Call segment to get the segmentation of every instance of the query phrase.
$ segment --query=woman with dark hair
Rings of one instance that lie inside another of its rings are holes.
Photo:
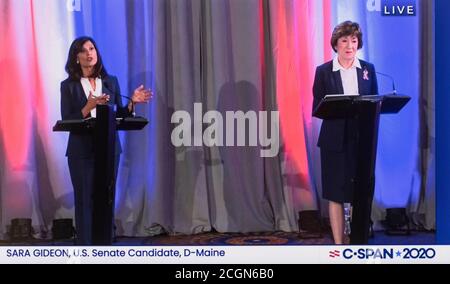
[[[318,140],[321,156],[322,196],[329,201],[329,213],[331,227],[335,244],[343,244],[344,240],[344,227],[345,226],[343,203],[352,203],[356,171],[357,123],[356,119],[333,119],[323,121]],[[363,47],[362,34],[358,23],[346,21],[335,27],[331,39],[331,45],[337,56],[331,61],[317,67],[314,81],[313,90],[314,99],[313,104],[313,112],[324,97],[329,94],[374,95],[378,94],[377,80],[374,65],[370,63],[356,58],[356,52]],[[369,199],[372,200],[374,191]]]
[[[96,106],[102,104],[112,104],[117,106],[117,116],[126,116],[130,115],[134,104],[148,102],[152,95],[151,91],[144,89],[143,85],[135,89],[127,106],[123,106],[121,96],[119,84],[117,78],[108,74],[103,64],[101,56],[96,44],[92,38],[84,36],[76,39],[71,44],[65,68],[69,78],[61,82],[61,114],[63,120],[74,119],[82,119],[90,117],[96,117]],[[75,219],[77,238],[76,242],[80,245],[87,245],[92,244],[92,196],[94,184],[94,143],[92,134],[83,134],[70,132],[66,155],[68,159],[69,169],[74,190],[75,208]],[[116,133],[115,168],[115,177],[117,176],[118,162],[121,151],[120,142]]]

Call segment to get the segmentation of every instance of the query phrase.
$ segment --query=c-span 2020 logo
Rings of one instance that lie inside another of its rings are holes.
[[[387,248],[380,247],[376,248],[347,248],[342,250],[329,250],[329,258],[348,259],[370,260],[371,259],[389,259],[393,260],[398,259],[412,260],[419,259],[434,259],[436,256],[436,250],[431,247],[419,247],[393,248]]]

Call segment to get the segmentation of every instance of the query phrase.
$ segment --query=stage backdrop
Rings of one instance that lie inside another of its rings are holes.
[[[129,94],[140,84],[150,87],[156,96],[150,104],[138,106],[137,113],[148,118],[150,123],[143,131],[120,134],[123,147],[116,191],[116,223],[119,235],[142,236],[167,232],[192,234],[214,229],[221,232],[297,231],[298,211],[317,209],[327,216],[326,204],[321,198],[319,153],[316,144],[320,121],[311,117],[313,79],[315,67],[333,58],[334,54],[329,43],[333,26],[344,20],[358,21],[362,26],[364,45],[358,56],[375,64],[377,71],[393,76],[398,93],[413,97],[400,114],[382,116],[376,172],[376,188],[373,216],[374,221],[383,220],[388,207],[407,207],[417,226],[433,229],[435,225],[434,213],[433,150],[428,142],[433,136],[432,94],[419,91],[433,83],[421,75],[428,67],[419,60],[421,52],[432,44],[427,39],[430,18],[422,15],[428,1],[416,1],[417,15],[410,17],[387,17],[381,15],[377,1],[343,0],[151,0],[147,1],[103,0],[0,0],[0,238],[7,238],[7,228],[12,218],[32,218],[37,237],[44,237],[54,218],[73,218],[73,195],[65,154],[68,133],[52,133],[51,128],[60,117],[59,83],[66,78],[64,67],[70,44],[76,36],[89,35],[96,40],[107,70],[118,77],[123,94]],[[170,122],[173,111],[187,111],[193,119],[192,124],[199,120],[194,103],[201,103],[200,116],[213,109],[224,115],[228,111],[279,111],[280,152],[274,157],[260,158],[261,146],[229,147],[186,146],[174,147],[171,142],[171,134],[176,125]],[[392,91],[390,78],[378,76],[380,94]]]

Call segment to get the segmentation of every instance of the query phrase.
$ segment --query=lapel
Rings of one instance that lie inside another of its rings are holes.
[[[113,96],[113,94],[111,89],[112,83],[109,79],[109,76],[105,76],[107,77],[102,78],[102,93],[110,95],[112,98]]]
[[[361,65],[361,69],[357,69],[358,87],[360,96],[361,95],[374,95],[370,93],[371,90],[370,85],[372,77],[368,70],[367,65],[365,65],[360,59]]]
[[[83,105],[85,105],[87,103],[87,99],[80,81],[71,81],[70,84],[71,93],[73,94],[77,101],[78,101]]]
[[[331,67],[331,70],[333,75],[333,79],[335,87],[334,89],[336,90],[336,94],[344,94],[343,86],[342,81],[342,80],[339,69],[338,71],[333,71],[332,68],[334,67]]]
[[[114,81],[110,78],[113,78],[109,76],[104,76],[106,77],[102,78],[102,93],[105,94],[110,95],[110,99],[108,103],[109,104],[113,105],[117,103],[116,101],[116,97],[115,92],[117,92],[117,88]]]
[[[365,95],[364,89],[365,91],[365,89],[363,85],[364,84],[363,75],[363,71],[366,67],[361,64],[362,69],[356,68],[357,70],[357,74],[358,86],[359,94],[361,95]]]

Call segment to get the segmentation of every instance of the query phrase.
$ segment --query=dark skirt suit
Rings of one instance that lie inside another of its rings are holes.
[[[324,199],[340,203],[351,203],[355,184],[356,166],[357,136],[357,121],[354,119],[334,119],[332,120],[324,120],[322,124],[317,144],[320,148],[321,157],[322,195]],[[333,72],[333,62],[331,61],[317,67],[314,81],[313,90],[314,99],[313,104],[313,112],[325,96],[331,94],[344,94],[340,71]],[[378,94],[377,80],[374,65],[360,59],[361,69],[357,68],[358,89],[360,95],[374,95]],[[368,79],[363,77],[366,70]]]
[[[70,132],[66,155],[68,158],[68,164],[74,191],[75,207],[75,214],[77,238],[77,244],[82,245],[87,245],[92,244],[92,197],[94,189],[94,167],[95,163],[94,144],[94,137],[93,133],[80,133]],[[61,82],[61,114],[63,120],[74,119],[83,119],[81,110],[87,104],[87,99],[82,86],[80,80],[72,80],[69,78]],[[128,109],[122,106],[122,102],[120,94],[120,89],[117,78],[113,76],[106,76],[102,81],[102,89],[103,93],[110,95],[109,104],[116,104],[118,117],[128,115]],[[114,177],[116,177],[121,150],[120,141],[116,132],[116,153],[115,172]]]

